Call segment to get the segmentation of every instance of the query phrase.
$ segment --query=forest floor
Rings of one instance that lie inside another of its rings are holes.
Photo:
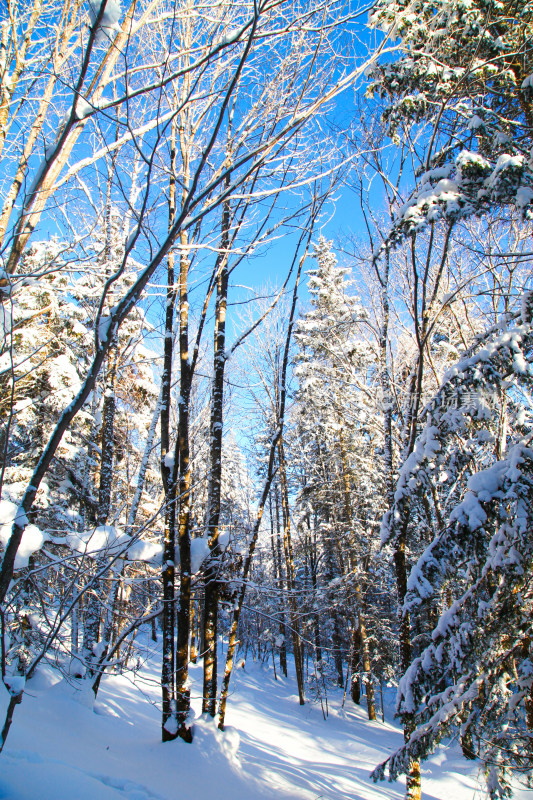
[[[105,677],[96,703],[75,684],[47,665],[28,683],[22,705],[17,708],[7,744],[0,758],[0,799],[5,800],[269,800],[365,800],[403,798],[403,782],[373,784],[368,773],[403,741],[398,725],[391,723],[392,711],[386,702],[386,722],[368,722],[364,710],[347,701],[342,708],[342,690],[328,690],[328,715],[325,719],[320,702],[298,703],[294,675],[276,680],[272,667],[247,660],[245,668],[235,669],[227,716],[228,729],[221,734],[212,723],[199,718],[200,666],[192,667],[192,694],[196,715],[194,744],[190,745],[177,741],[161,745],[157,659],[145,661],[139,672]],[[441,748],[423,767],[423,800],[478,800],[484,796],[476,762],[465,761],[454,743]],[[530,792],[518,790],[515,797],[524,800]]]

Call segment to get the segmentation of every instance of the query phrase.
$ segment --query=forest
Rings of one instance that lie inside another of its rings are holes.
[[[234,685],[256,669],[296,695],[293,706],[318,709],[326,738],[330,701],[358,714],[359,736],[388,720],[402,736],[370,767],[361,800],[388,796],[390,782],[404,776],[406,800],[421,800],[427,759],[451,746],[484,779],[480,797],[507,798],[533,785],[533,6],[532,0],[185,0],[0,0],[0,690],[0,796],[22,800],[1,778],[19,722],[46,675],[95,707],[104,689],[109,699],[121,678],[133,684],[151,669],[161,760],[199,752],[208,730],[230,749]],[[316,788],[290,798],[357,798]]]

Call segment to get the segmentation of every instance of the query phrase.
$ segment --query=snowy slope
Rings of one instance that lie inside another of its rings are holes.
[[[328,693],[329,716],[324,720],[320,704],[299,705],[293,680],[275,680],[272,670],[248,661],[245,668],[236,670],[226,732],[222,735],[212,724],[198,719],[193,746],[179,742],[160,744],[157,675],[157,661],[148,662],[137,676],[110,676],[103,680],[100,694],[93,711],[91,699],[46,666],[28,685],[22,705],[18,707],[6,747],[0,758],[0,798],[7,800],[207,800],[363,800],[404,797],[402,784],[374,784],[367,778],[371,769],[402,741],[397,726],[365,720],[364,711],[349,702],[341,709],[342,692]],[[457,746],[441,750],[424,768],[423,800],[471,800],[483,797],[475,765],[461,759]],[[192,667],[194,696],[201,679],[200,667]],[[515,795],[523,800],[529,795],[523,790]],[[200,698],[194,697],[197,713]]]

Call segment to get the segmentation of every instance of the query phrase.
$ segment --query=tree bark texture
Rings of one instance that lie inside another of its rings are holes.
[[[190,723],[190,694],[188,678],[191,584],[190,494],[191,490],[191,470],[189,450],[189,417],[192,380],[192,372],[189,360],[189,308],[187,287],[189,263],[183,249],[180,260],[179,295],[179,303],[180,393],[178,415],[178,431],[177,448],[179,457],[178,476],[179,503],[178,544],[180,560],[180,576],[179,597],[177,613],[176,672],[176,715],[178,736],[190,743],[193,735]],[[182,237],[182,246],[186,245],[186,233]]]
[[[283,539],[286,569],[286,579],[289,601],[293,650],[300,706],[305,703],[304,688],[303,654],[300,633],[300,625],[295,592],[296,588],[294,562],[290,522],[290,515],[287,478],[283,442],[283,437],[281,435],[278,442],[278,460],[282,505],[283,527]]]
[[[218,576],[221,554],[219,542],[219,529],[222,474],[223,404],[224,398],[224,374],[226,362],[226,320],[228,285],[228,259],[230,212],[229,202],[223,203],[221,249],[217,267],[214,342],[214,370],[211,403],[207,515],[206,529],[210,554],[204,572],[205,595],[204,604],[204,624],[203,697],[202,712],[214,717],[216,713],[217,685],[217,638],[219,593]]]
[[[162,600],[163,604],[162,625],[162,662],[161,681],[162,703],[162,741],[173,740],[177,734],[176,721],[172,718],[176,710],[175,683],[175,638],[176,616],[175,604],[176,510],[177,496],[176,487],[178,466],[171,454],[170,418],[174,339],[174,312],[177,296],[175,281],[175,253],[170,251],[167,260],[167,277],[163,368],[161,388],[161,474],[165,503],[162,573]],[[168,223],[170,230],[175,220],[176,208],[176,121],[174,118],[171,129],[171,167],[169,183]]]

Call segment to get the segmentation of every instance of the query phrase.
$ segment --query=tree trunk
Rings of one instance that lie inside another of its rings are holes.
[[[178,544],[180,559],[180,576],[179,599],[177,614],[176,675],[176,708],[177,734],[186,742],[192,742],[193,733],[189,718],[190,714],[190,694],[188,676],[191,586],[190,494],[191,488],[191,470],[189,452],[189,407],[191,394],[192,372],[189,357],[188,315],[189,311],[187,283],[189,264],[186,254],[187,235],[184,231],[181,236],[183,248],[180,260],[179,295],[180,321],[179,326],[180,370],[180,397],[178,415],[178,435],[177,446],[179,457],[178,481],[179,493],[179,511]]]
[[[284,580],[281,551],[281,532],[278,487],[277,483],[273,482],[270,494],[274,493],[275,501],[276,538],[275,542],[274,559],[277,568],[276,570],[278,578],[276,584],[278,589],[279,595],[280,616],[279,631],[282,641],[280,648],[280,667],[283,673],[284,677],[288,677],[287,658],[287,638],[285,605]]]
[[[106,525],[110,510],[113,471],[114,445],[114,424],[116,407],[115,390],[115,384],[118,350],[116,343],[109,354],[109,365],[105,385],[102,418],[103,418],[100,475],[97,520],[97,526]]]
[[[353,633],[352,646],[351,675],[351,681],[350,692],[352,701],[358,706],[360,703],[361,690],[360,683],[360,664],[361,660],[360,656],[361,644],[361,639],[359,629],[359,624],[357,623],[354,627]]]
[[[107,606],[105,613],[102,637],[100,644],[100,652],[96,661],[93,675],[94,679],[92,685],[92,689],[96,698],[102,678],[105,668],[103,665],[105,661],[113,635],[115,624],[116,611],[119,601],[120,583],[111,581],[111,585],[108,594]]]
[[[388,510],[392,509],[394,502],[394,477],[392,423],[393,399],[388,362],[387,350],[389,317],[389,257],[387,253],[385,260],[383,275],[380,275],[376,265],[376,272],[381,284],[383,318],[380,334],[381,381],[384,410],[384,451],[386,496]],[[394,559],[397,593],[400,608],[402,608],[407,588],[407,570],[405,550],[406,544],[406,533],[404,529],[397,538],[395,544]],[[409,455],[413,445],[416,422],[415,410],[417,406],[413,394],[417,386],[421,386],[423,356],[421,352],[416,374],[411,381],[408,408],[405,440],[406,444],[405,458]],[[402,614],[400,621],[399,643],[400,647],[400,665],[404,675],[411,662],[411,635],[409,614]],[[421,787],[420,764],[418,760],[411,759],[406,777],[406,800],[421,800]],[[414,730],[414,720],[410,714],[404,717],[404,738],[407,742]]]
[[[114,443],[114,423],[116,406],[115,395],[115,384],[118,354],[118,346],[115,341],[109,352],[108,366],[104,391],[101,454],[98,503],[96,518],[97,526],[106,525],[110,510],[113,473]],[[99,657],[95,652],[95,648],[100,639],[100,633],[102,610],[102,597],[105,593],[105,582],[101,579],[94,579],[86,607],[82,652],[86,667],[86,677],[92,679],[97,674]],[[101,557],[96,560],[96,572],[100,571],[105,562]]]
[[[322,673],[322,651],[320,631],[320,616],[317,610],[313,615],[313,625],[315,644],[316,659],[321,675]],[[315,557],[312,557],[310,565],[310,571],[314,602],[316,601],[318,586],[317,565],[317,561]]]
[[[405,534],[403,531],[398,538],[394,555],[394,560],[397,586],[400,608],[402,608],[407,589],[407,572],[405,552]],[[405,674],[411,663],[411,657],[412,651],[410,617],[408,613],[402,613],[400,621],[400,634],[399,638],[400,648],[400,659],[401,673]],[[421,800],[421,784],[420,763],[418,759],[411,759],[406,776],[406,800]],[[413,714],[403,714],[404,730],[404,740],[408,741],[416,727]]]
[[[23,691],[18,694],[11,694],[7,709],[4,723],[0,737],[0,754],[2,751],[11,726],[15,707],[22,702]]]
[[[300,706],[305,703],[304,689],[303,653],[300,635],[300,625],[295,591],[296,587],[291,531],[290,526],[290,515],[288,495],[288,488],[282,435],[278,441],[278,459],[282,506],[283,526],[284,532],[283,539],[286,569],[286,579],[288,591],[294,658]]]
[[[342,644],[341,631],[338,612],[336,607],[332,607],[332,613],[333,629],[331,642],[335,667],[337,674],[337,686],[344,686],[344,677],[342,661]],[[326,578],[329,584],[334,578],[336,570],[335,571],[333,544],[331,532],[329,530],[324,540],[327,571]],[[329,515],[327,515],[327,520],[329,523]],[[331,601],[333,604],[333,597]]]
[[[190,654],[190,659],[193,664],[197,663],[198,654],[197,645],[197,604],[195,598],[191,595],[190,623],[191,627]]]
[[[363,612],[363,603],[360,585],[356,585],[356,601],[358,605],[359,629],[359,635],[361,646],[361,657],[367,702],[368,720],[376,720],[374,684],[372,676],[371,667],[370,655]]]
[[[174,311],[177,294],[175,284],[175,257],[172,251],[167,257],[167,276],[165,330],[161,392],[161,473],[165,502],[162,572],[162,600],[163,604],[162,625],[162,665],[161,680],[162,702],[162,742],[169,741],[177,736],[177,725],[173,717],[176,709],[175,686],[175,631],[176,623],[175,600],[176,512],[176,503],[177,465],[171,455],[170,434],[170,417],[174,338]],[[176,160],[176,122],[174,118],[171,130],[171,164],[169,188],[168,224],[170,230],[175,220],[176,208],[176,184],[175,180]]]
[[[230,214],[230,206],[227,200],[223,205],[221,251],[218,260],[216,294],[214,341],[214,372],[211,403],[209,469],[208,490],[207,521],[206,526],[210,553],[204,575],[205,591],[204,608],[203,695],[202,712],[214,717],[216,713],[217,685],[217,639],[219,594],[218,575],[220,564],[219,528],[222,473],[222,454],[224,375],[226,360],[226,340],[225,333],[228,286],[228,257]]]

